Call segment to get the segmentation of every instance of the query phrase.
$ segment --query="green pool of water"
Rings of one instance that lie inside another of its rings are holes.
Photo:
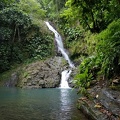
[[[69,89],[61,89],[57,88],[51,89],[28,89],[10,88],[0,88],[0,120],[87,120],[83,114],[76,108],[76,102],[79,96],[77,95],[75,90]]]

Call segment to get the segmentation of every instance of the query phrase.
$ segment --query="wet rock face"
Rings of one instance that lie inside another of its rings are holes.
[[[20,78],[18,86],[22,88],[52,88],[59,87],[61,75],[61,72],[65,62],[62,62],[65,60],[61,57],[53,57],[55,58],[51,58],[43,62],[39,62],[33,63],[23,68],[21,75],[20,73]]]
[[[99,97],[97,99],[101,102],[104,107],[105,105],[105,109],[106,108],[110,111],[116,116],[120,116],[120,92],[119,91],[115,91],[108,89],[102,89],[100,93],[99,92]]]
[[[78,101],[78,109],[82,110],[87,116],[93,120],[120,120],[120,91],[115,91],[109,88],[101,88],[100,86],[96,86],[92,88],[89,90],[90,96],[91,94],[92,99],[84,98],[80,98]]]
[[[12,87],[16,86],[19,79],[18,77],[18,73],[16,72],[15,71],[7,81],[4,86],[11,87]]]
[[[77,67],[74,69],[72,69],[72,72],[69,79],[68,83],[71,88],[75,87],[75,85],[73,81],[74,81],[74,78],[75,76],[78,72],[78,68]]]

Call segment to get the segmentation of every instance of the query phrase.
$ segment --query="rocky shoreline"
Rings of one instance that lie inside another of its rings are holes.
[[[120,92],[118,91],[111,90],[110,88],[101,88],[100,86],[96,86],[92,88],[89,91],[90,96],[89,98],[87,97],[82,97],[78,100],[77,105],[78,109],[80,109],[89,119],[96,120],[120,120]]]

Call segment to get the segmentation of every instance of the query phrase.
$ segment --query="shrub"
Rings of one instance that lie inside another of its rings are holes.
[[[97,42],[96,45],[94,54],[93,55],[95,56],[85,58],[80,65],[79,69],[79,73],[76,75],[75,80],[76,86],[80,88],[81,93],[86,93],[86,90],[89,86],[91,81],[95,79],[97,79],[102,75],[103,80],[107,80],[113,77],[120,75],[119,70],[120,72],[120,19],[116,20],[118,21],[113,21],[107,28],[107,29],[103,31],[95,37]]]
[[[53,49],[52,51],[53,45],[53,41],[50,36],[46,35],[43,35],[39,33],[41,35],[36,35],[29,39],[28,39],[26,48],[28,51],[30,59],[32,57],[34,57],[36,59],[44,59],[44,58],[49,56],[52,55]]]
[[[119,63],[120,59],[120,32],[120,19],[116,20],[118,21],[113,21],[108,27],[108,28],[99,34],[97,38],[99,42],[96,47],[97,54],[98,58],[100,56],[102,56],[102,58],[101,65],[102,63],[101,69],[101,73],[105,75],[107,78],[112,77],[115,75],[119,74],[118,72],[120,69]]]

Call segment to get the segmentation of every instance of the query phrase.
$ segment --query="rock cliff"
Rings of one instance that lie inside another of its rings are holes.
[[[61,57],[52,57],[54,58],[46,59],[48,60],[41,62],[42,61],[38,61],[34,63],[32,63],[28,65],[23,68],[22,69],[19,75],[19,81],[17,86],[21,87],[22,88],[52,88],[59,87],[61,75],[61,71],[64,69],[67,64],[65,60]]]

